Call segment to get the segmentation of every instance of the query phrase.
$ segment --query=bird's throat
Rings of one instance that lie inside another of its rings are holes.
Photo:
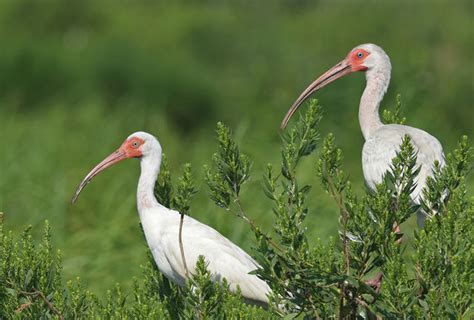
[[[138,211],[141,212],[159,205],[154,195],[154,188],[157,178],[159,171],[161,159],[152,159],[148,157],[141,159],[141,172],[138,184],[137,193],[137,203]]]
[[[390,73],[382,72],[375,70],[371,71],[367,71],[367,76],[366,74],[367,82],[366,87],[361,97],[359,109],[359,119],[361,130],[366,141],[369,138],[371,134],[383,125],[379,113],[379,107],[386,91],[390,80]]]

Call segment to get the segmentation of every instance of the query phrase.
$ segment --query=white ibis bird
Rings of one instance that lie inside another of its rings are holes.
[[[72,200],[74,204],[82,189],[98,174],[109,167],[125,159],[140,158],[141,170],[137,192],[137,204],[139,216],[149,248],[160,271],[169,279],[179,285],[184,285],[186,278],[186,269],[181,256],[178,236],[180,219],[180,213],[169,209],[158,203],[154,195],[154,187],[160,168],[162,153],[161,145],[155,137],[145,132],[136,132],[129,136],[118,149],[93,168],[80,184]],[[185,259],[188,267],[195,266],[199,256],[204,256],[213,281],[221,281],[224,277],[228,281],[231,290],[235,291],[239,285],[243,298],[249,303],[266,306],[268,302],[267,294],[271,291],[268,285],[256,276],[248,273],[258,268],[258,264],[243,250],[212,228],[186,215],[183,224],[182,237]],[[192,268],[188,269],[192,274]]]
[[[395,156],[404,136],[409,136],[417,154],[417,164],[420,168],[416,187],[410,196],[417,203],[419,203],[427,176],[431,176],[434,162],[437,161],[444,166],[444,156],[441,144],[435,137],[422,130],[408,126],[396,124],[383,124],[379,115],[379,106],[388,87],[391,73],[391,64],[389,58],[382,48],[373,44],[364,44],[353,48],[344,59],[317,79],[307,87],[290,108],[282,122],[281,127],[285,127],[291,117],[298,108],[311,94],[339,78],[352,72],[361,71],[365,72],[367,84],[361,98],[359,108],[359,122],[365,141],[362,153],[362,163],[365,180],[369,187],[373,189],[381,182],[385,173],[390,167],[391,161]],[[426,216],[424,212],[418,209],[417,216],[418,223],[422,228]]]

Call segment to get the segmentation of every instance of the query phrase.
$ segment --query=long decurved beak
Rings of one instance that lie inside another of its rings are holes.
[[[128,158],[125,152],[119,149],[118,149],[102,161],[92,169],[89,173],[82,181],[78,187],[71,201],[74,204],[83,188],[98,174],[102,171],[111,166],[123,160]]]
[[[280,127],[282,130],[286,127],[290,119],[299,107],[311,94],[339,78],[352,72],[351,65],[344,59],[326,72],[308,86],[293,104],[288,111],[283,120]]]

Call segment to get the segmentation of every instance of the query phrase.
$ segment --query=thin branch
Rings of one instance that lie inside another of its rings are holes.
[[[185,257],[184,251],[184,247],[182,239],[182,230],[184,222],[184,214],[182,211],[180,214],[179,233],[179,243],[181,258],[183,262],[183,266],[185,271],[185,277],[187,278],[189,277],[189,273]]]
[[[41,291],[35,289],[32,292],[20,291],[20,293],[26,296],[30,296],[34,298],[38,297],[47,305],[48,309],[62,320],[64,320],[64,317],[44,295]],[[24,309],[29,306],[24,306],[20,311]],[[16,309],[19,310],[23,305]]]
[[[236,195],[236,197],[234,201],[236,203],[239,210],[238,212],[234,212],[235,215],[243,220],[250,225],[251,229],[254,231],[258,229],[256,225],[252,220],[247,217],[243,209],[240,199],[239,195]],[[262,233],[259,233],[265,237],[265,238],[273,247],[281,252],[286,252],[268,236]]]
[[[338,318],[342,320],[344,317],[343,309],[344,305],[344,295],[345,295],[344,291],[345,289],[343,284],[341,284],[340,288],[341,292],[339,302],[339,316]]]
[[[338,193],[334,190],[334,182],[331,176],[328,176],[328,185],[330,193],[333,198],[338,206],[340,210],[341,219],[342,227],[342,237],[343,251],[345,266],[345,274],[348,275],[350,274],[350,260],[348,247],[347,236],[347,225],[349,214],[345,206],[342,194]],[[343,319],[344,315],[343,311],[345,294],[345,286],[343,281],[340,285],[339,313],[339,319]]]
[[[32,305],[34,303],[30,300],[28,300],[28,302],[21,304],[15,311],[16,313],[20,313],[21,312],[25,309]]]

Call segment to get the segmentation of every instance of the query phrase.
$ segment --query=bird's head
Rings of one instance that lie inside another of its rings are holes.
[[[374,69],[379,68],[383,66],[390,65],[390,61],[388,56],[382,48],[374,44],[363,44],[354,48],[350,51],[346,57],[342,62],[344,62],[351,67],[351,72],[362,71],[370,71]]]
[[[157,152],[161,153],[161,147],[157,139],[152,135],[148,133],[144,132],[135,132],[128,137],[122,144],[118,150],[123,152],[128,156],[125,158],[143,158]]]
[[[75,193],[72,199],[72,204],[76,201],[81,191],[96,175],[115,164],[123,160],[131,158],[136,158],[145,159],[152,155],[154,155],[161,159],[161,147],[157,139],[153,136],[145,132],[137,132],[132,134],[127,138],[125,140],[119,148],[94,167],[82,181]]]
[[[372,73],[378,69],[383,68],[388,68],[388,72],[391,69],[390,60],[382,48],[374,44],[362,44],[352,49],[345,58],[318,78],[306,88],[290,108],[283,120],[281,124],[281,128],[284,129],[292,116],[298,108],[311,94],[332,82],[348,74],[359,71],[367,72],[367,74]]]

